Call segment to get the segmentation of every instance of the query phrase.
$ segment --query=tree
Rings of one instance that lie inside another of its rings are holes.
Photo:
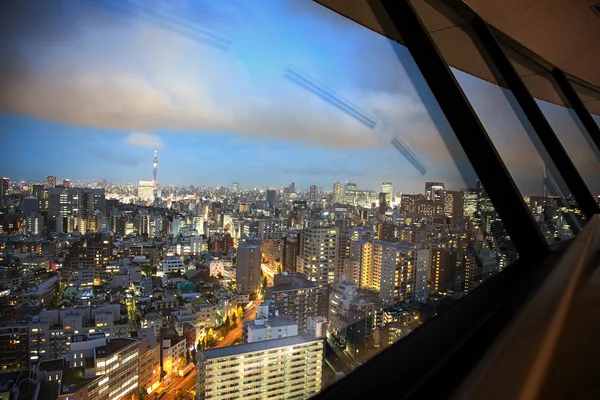
[[[226,331],[229,329],[231,322],[229,316],[228,314],[223,324]]]
[[[233,326],[235,326],[237,322],[237,317],[235,312],[233,312],[231,316],[232,316],[232,322]]]
[[[237,317],[241,319],[242,317],[243,319],[244,312],[242,307],[240,306],[238,306],[237,311]]]
[[[282,272],[282,268],[280,264],[278,264],[277,267],[277,274],[281,274]]]
[[[214,332],[212,328],[209,328],[206,339],[208,341],[206,342],[210,342],[213,341],[215,337]]]
[[[263,292],[266,288],[268,283],[267,278],[266,276],[263,276],[262,283]]]

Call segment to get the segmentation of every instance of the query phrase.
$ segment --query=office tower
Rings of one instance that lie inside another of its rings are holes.
[[[324,221],[318,220],[314,220],[310,222],[310,227],[305,229],[301,232],[300,249],[300,254],[297,259],[297,268],[298,272],[304,273],[308,279],[317,283],[322,289],[328,285],[336,282],[338,243],[339,228],[325,225]]]
[[[266,191],[266,200],[269,207],[274,208],[277,194],[276,190],[275,190],[270,189]]]
[[[448,217],[452,218],[454,221],[462,219],[464,215],[464,192],[460,191],[446,191],[444,195],[444,214]]]
[[[233,182],[232,189],[233,192],[236,193],[238,192],[239,188],[239,183],[237,182]]]
[[[56,176],[47,176],[46,179],[46,188],[55,188],[56,186],[57,179]]]
[[[425,182],[425,199],[433,201],[443,201],[443,195],[445,188],[445,184],[441,182]]]
[[[343,194],[343,188],[342,183],[338,182],[335,182],[333,186],[333,202],[336,203],[340,203],[344,201]]]
[[[424,293],[417,294],[417,282],[421,286],[427,275],[427,269],[418,268],[418,260],[423,264],[423,258],[419,259],[419,252],[413,245],[391,243],[377,240],[357,240],[350,243],[350,258],[347,264],[348,278],[355,282],[358,288],[370,290],[378,293],[379,298],[382,303],[389,305],[402,301],[417,301],[417,297],[422,297]]]
[[[49,202],[48,214],[49,218],[69,217],[84,218],[91,216],[97,210],[103,214],[106,212],[105,189],[77,188],[67,188],[59,187],[57,188],[52,188],[48,190]]]
[[[344,189],[344,199],[346,204],[355,205],[356,205],[357,202],[358,188],[357,184],[350,182],[346,182]]]
[[[382,188],[381,192],[385,193],[385,201],[389,206],[394,200],[394,194],[393,183],[391,182],[382,182]]]
[[[348,261],[350,254],[350,242],[351,244],[350,234],[346,232],[342,232],[340,228],[338,236],[338,245],[337,260],[336,275],[335,281],[343,280],[346,270],[346,265]]]
[[[456,250],[437,248],[430,249],[431,257],[429,273],[430,293],[447,293],[455,288],[457,254]]]
[[[38,198],[39,199],[43,199],[41,198],[45,197],[45,192],[44,190],[45,188],[43,184],[33,184],[32,189],[32,196],[34,196]]]
[[[39,199],[33,196],[29,196],[24,198],[23,203],[23,213],[25,217],[31,217],[32,213],[38,214],[39,212]]]
[[[396,237],[396,228],[394,224],[386,222],[379,222],[376,226],[376,233],[377,239],[388,242],[395,241]]]
[[[286,232],[286,221],[279,219],[260,219],[256,227],[257,229],[257,236],[261,238],[261,240],[281,240]]]
[[[463,214],[465,218],[473,218],[476,212],[477,212],[478,194],[476,190],[469,190],[464,192],[463,199]]]
[[[323,339],[308,335],[298,335],[238,345],[200,351],[197,367],[197,398],[206,400],[223,398],[225,392],[228,398],[245,398],[306,399],[321,391],[324,351],[324,343]]]
[[[256,292],[260,289],[261,281],[261,255],[260,246],[253,244],[242,243],[238,246],[237,253],[236,283],[237,291],[241,293],[246,292]]]
[[[324,295],[321,288],[314,282],[307,279],[303,274],[297,273],[283,273],[274,276],[274,286],[267,288],[265,299],[270,301],[273,308],[281,315],[290,317],[297,322],[299,332],[306,332],[308,319],[319,315],[318,305],[322,302]]]
[[[309,199],[313,201],[317,200],[317,187],[316,185],[312,185],[310,186],[309,195]]]
[[[154,200],[155,190],[155,183],[152,181],[146,181],[140,180],[138,186],[138,198],[140,201],[147,202]]]
[[[261,342],[269,340],[298,335],[298,324],[295,320],[288,316],[276,315],[269,315],[269,305],[263,303],[257,307],[256,316],[254,320],[244,322],[242,330],[242,339],[243,343],[248,343]]]
[[[72,187],[71,180],[67,178],[63,179],[63,181],[62,186],[66,188],[70,188]]]

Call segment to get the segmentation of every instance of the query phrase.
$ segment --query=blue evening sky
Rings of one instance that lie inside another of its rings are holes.
[[[397,191],[423,192],[425,181],[445,181],[449,187],[459,189],[474,185],[475,175],[406,49],[308,0],[172,0],[55,0],[29,0],[4,3],[0,13],[0,137],[3,149],[0,174],[15,180],[43,180],[47,174],[74,180],[106,179],[117,183],[151,179],[153,148],[159,148],[159,184],[230,185],[234,180],[246,187],[287,185],[294,180],[301,190],[315,184],[330,190],[334,181],[354,181],[362,188],[378,190],[382,181],[393,181]],[[538,191],[542,181],[539,161],[514,150],[506,153],[505,162],[524,172],[518,179],[522,191]],[[508,103],[500,97],[489,96],[484,121],[514,132],[524,132],[517,119],[507,123]],[[459,80],[476,98],[494,90],[470,76],[459,76]],[[308,77],[309,89],[285,77],[289,69]],[[406,158],[390,144],[395,135],[410,149]],[[515,145],[500,131],[496,145],[500,148]],[[408,160],[411,156],[427,167],[424,175]],[[367,126],[355,116],[359,113],[372,119],[375,126]]]

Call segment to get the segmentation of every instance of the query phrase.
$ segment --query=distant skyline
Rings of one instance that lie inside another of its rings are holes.
[[[47,174],[81,181],[106,178],[123,183],[152,179],[152,149],[159,148],[158,184],[226,186],[237,180],[246,187],[284,186],[293,181],[302,189],[314,184],[328,189],[334,182],[350,180],[362,187],[376,190],[382,181],[392,181],[397,189],[421,193],[425,181],[442,181],[457,189],[473,187],[476,177],[409,54],[405,48],[313,2],[298,0],[231,1],[183,0],[178,2],[97,0],[44,2],[29,0],[5,4],[0,19],[0,138],[5,150],[0,163],[0,174],[19,180],[43,180]],[[525,195],[540,192],[543,169],[517,118],[510,118],[509,104],[484,82],[466,75],[457,77],[466,90],[486,99],[484,125],[498,125],[494,140],[510,169],[519,172],[515,179]],[[284,75],[289,68],[300,71],[331,92],[319,95],[292,82]],[[427,170],[424,175],[389,143],[398,134]],[[356,117],[356,112],[371,115],[374,126],[367,126]],[[336,106],[329,93],[345,103]]]

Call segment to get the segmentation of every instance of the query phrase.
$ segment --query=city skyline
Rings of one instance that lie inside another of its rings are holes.
[[[302,187],[314,184],[325,187],[331,182],[351,180],[363,187],[379,181],[393,181],[410,193],[420,190],[424,181],[443,181],[456,188],[474,187],[475,174],[406,48],[311,2],[269,0],[254,8],[235,1],[230,6],[212,2],[179,2],[176,7],[162,4],[149,13],[146,2],[117,2],[105,0],[32,7],[17,4],[7,8],[2,26],[0,80],[4,89],[0,95],[0,130],[4,146],[11,149],[0,162],[2,174],[18,180],[36,180],[46,175],[69,176],[73,181],[111,178],[118,181],[152,180],[147,156],[155,147],[162,153],[159,183],[213,185],[239,180],[250,186],[285,185],[293,180]],[[542,192],[543,168],[517,117],[513,116],[509,102],[487,83],[462,73],[456,77],[474,100],[485,97],[484,123],[498,128],[493,139],[524,195]],[[408,155],[398,151],[390,141],[400,136],[409,150]],[[307,78],[292,80],[289,71]],[[311,81],[321,89],[307,88]]]

